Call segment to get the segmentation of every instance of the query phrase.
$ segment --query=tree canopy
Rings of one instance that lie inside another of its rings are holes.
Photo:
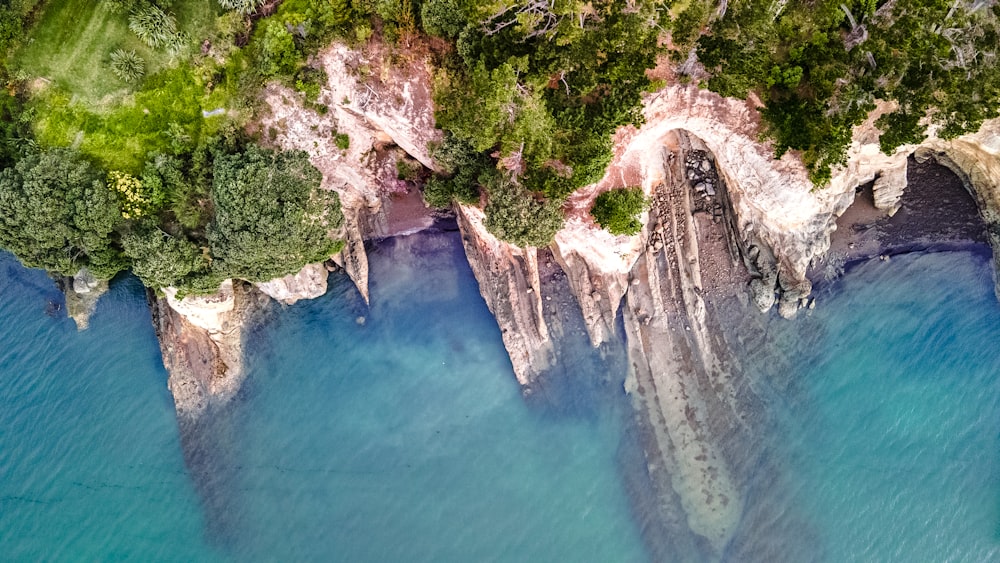
[[[208,228],[208,237],[214,259],[212,268],[228,276],[251,280],[266,280],[295,272],[308,263],[326,260],[337,249],[333,239],[328,236],[330,231],[340,226],[343,219],[336,193],[319,189],[321,178],[320,172],[309,163],[307,153],[300,151],[277,152],[250,145],[243,152],[218,156],[215,160],[212,192],[215,214]]]
[[[114,247],[113,230],[123,221],[117,199],[103,181],[101,172],[72,149],[54,149],[25,156],[14,167],[0,171],[0,245],[14,253],[27,265],[69,275],[85,265],[97,273],[109,276],[122,267],[121,257]]]

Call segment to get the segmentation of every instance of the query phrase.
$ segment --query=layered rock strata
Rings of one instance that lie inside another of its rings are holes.
[[[164,365],[168,373],[168,387],[173,395],[178,418],[183,422],[193,422],[215,405],[223,405],[236,395],[245,377],[243,350],[245,328],[251,325],[268,302],[268,298],[250,284],[238,281],[226,280],[217,293],[209,296],[188,296],[177,300],[175,288],[165,288],[163,297],[158,297],[150,291],[149,298],[154,324],[159,339]]]
[[[467,257],[480,286],[480,292],[500,326],[503,340],[518,380],[524,386],[528,386],[555,364],[555,351],[544,316],[537,248],[522,249],[508,245],[490,235],[483,224],[483,212],[475,207],[459,206],[457,216]]]

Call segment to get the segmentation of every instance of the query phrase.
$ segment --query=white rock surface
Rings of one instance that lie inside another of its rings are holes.
[[[308,264],[299,272],[265,282],[255,284],[263,293],[286,305],[291,305],[303,299],[313,299],[326,294],[329,272],[323,264]]]

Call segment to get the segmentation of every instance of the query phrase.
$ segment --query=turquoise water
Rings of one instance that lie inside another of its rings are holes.
[[[613,405],[568,413],[523,401],[497,328],[480,296],[456,233],[401,238],[379,245],[372,254],[372,308],[368,310],[347,278],[334,274],[327,297],[286,308],[250,337],[247,384],[232,407],[201,428],[179,436],[142,290],[131,278],[115,284],[112,294],[102,299],[88,331],[78,334],[70,320],[45,316],[46,302],[59,296],[44,276],[4,260],[0,308],[0,418],[0,551],[22,560],[48,555],[70,560],[110,555],[141,559],[407,561],[534,560],[642,561],[645,555],[616,466],[621,416]]]
[[[334,274],[328,296],[286,308],[250,335],[247,383],[237,400],[209,423],[180,435],[142,289],[132,277],[116,280],[84,333],[46,307],[60,296],[46,277],[0,255],[0,559],[40,559],[438,561],[640,561],[646,557],[620,474],[621,403],[605,386],[562,384],[584,408],[564,409],[521,398],[495,324],[481,299],[455,233],[398,238],[375,247],[372,258],[372,307],[365,307],[347,278]],[[792,561],[983,561],[1000,559],[1000,317],[986,258],[968,252],[901,257],[862,265],[819,294],[819,308],[793,322],[774,321],[766,341],[787,359],[781,370],[762,364],[748,377],[768,410],[757,447],[768,470],[749,475],[744,530],[768,530],[727,555],[734,562],[756,557]]]
[[[783,373],[762,373],[758,383],[768,397],[777,428],[766,442],[784,464],[785,474],[777,498],[761,498],[759,502],[782,502],[790,508],[790,517],[806,522],[810,535],[786,538],[785,550],[788,560],[857,561],[1000,561],[1000,308],[993,293],[990,259],[983,254],[957,252],[894,257],[890,262],[870,261],[818,295],[819,308],[794,322],[773,324],[770,345],[790,352],[792,371]]]

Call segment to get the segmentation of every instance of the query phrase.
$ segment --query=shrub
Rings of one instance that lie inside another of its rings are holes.
[[[173,15],[168,13],[156,6],[151,4],[135,10],[129,16],[129,29],[146,45],[154,49],[173,46],[179,41],[176,20]]]
[[[344,150],[348,150],[350,143],[350,139],[348,135],[341,133],[337,133],[335,136],[335,144],[339,149]]]
[[[143,59],[132,50],[117,49],[110,54],[112,72],[121,80],[127,82],[135,82],[141,79],[145,73],[145,64]]]
[[[118,199],[121,210],[121,214],[124,219],[137,219],[147,214],[152,205],[141,180],[129,174],[118,171],[111,171],[108,175],[108,186],[115,194]]]
[[[264,4],[266,0],[219,0],[220,5],[224,8],[229,10],[233,10],[241,14],[246,15],[253,14]]]
[[[542,247],[548,245],[562,226],[564,218],[559,200],[540,200],[517,183],[503,176],[497,175],[488,185],[488,202],[485,209],[485,219],[484,224],[487,230],[499,239],[521,247]]]
[[[642,226],[637,216],[649,205],[640,187],[633,187],[608,191],[601,194],[597,197],[590,213],[601,227],[616,235],[635,235],[641,230]]]

